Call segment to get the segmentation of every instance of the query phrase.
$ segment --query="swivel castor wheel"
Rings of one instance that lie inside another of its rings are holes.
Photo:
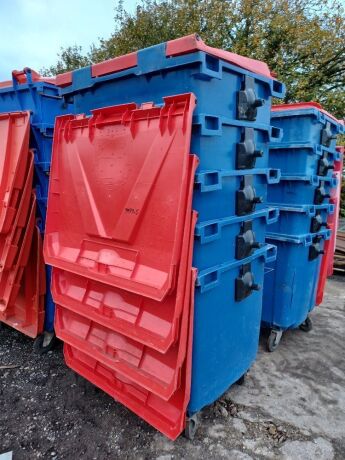
[[[299,325],[299,329],[305,332],[308,332],[312,330],[312,322],[308,315],[304,322]]]
[[[186,418],[186,425],[184,433],[185,437],[190,440],[193,440],[199,426],[199,420],[197,414],[193,414],[192,416]]]
[[[278,330],[272,329],[269,335],[267,342],[267,350],[270,352],[272,352],[276,350],[279,345],[282,335],[282,331]]]
[[[52,350],[54,347],[56,343],[56,337],[54,332],[48,332],[46,331],[40,335],[36,338],[34,342],[33,347],[34,352],[38,353],[39,354],[44,354]]]

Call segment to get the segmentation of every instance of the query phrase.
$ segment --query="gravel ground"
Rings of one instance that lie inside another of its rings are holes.
[[[4,326],[0,333],[0,453],[12,451],[14,460],[43,458],[48,459],[154,459],[165,460],[186,458],[191,459],[229,458],[234,460],[259,459],[345,459],[345,278],[334,277],[328,281],[324,304],[312,313],[314,329],[307,334],[299,330],[286,332],[277,351],[272,354],[265,351],[265,336],[262,337],[258,359],[250,371],[243,386],[234,386],[216,403],[203,411],[201,426],[193,443],[182,437],[172,443],[129,411],[63,365],[62,346],[44,356],[37,356],[32,351],[32,341]]]

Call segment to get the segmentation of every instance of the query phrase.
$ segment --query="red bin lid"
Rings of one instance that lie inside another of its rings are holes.
[[[91,119],[83,116],[68,116],[57,118],[55,130],[44,247],[46,263],[82,276],[160,301],[175,287],[178,264],[180,259],[188,188],[189,153],[191,137],[192,116],[196,98],[191,94],[166,97],[162,108],[144,103],[139,109],[134,103],[94,110]]]
[[[9,232],[15,217],[19,203],[22,190],[25,184],[27,170],[29,145],[30,112],[12,112],[0,114],[0,170],[1,174],[0,179],[0,233],[3,234]]]
[[[68,344],[64,344],[64,352],[65,360],[68,366],[123,404],[169,438],[175,440],[181,433],[185,427],[187,407],[190,397],[192,354],[193,321],[194,309],[194,285],[196,277],[196,271],[192,269],[192,278],[190,298],[190,308],[188,328],[188,338],[187,353],[181,371],[181,383],[179,387],[167,402],[166,401],[129,379],[124,377],[88,354]]]

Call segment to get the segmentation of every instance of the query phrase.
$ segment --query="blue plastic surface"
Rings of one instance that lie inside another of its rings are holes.
[[[67,108],[66,103],[59,95],[59,88],[52,84],[44,82],[33,82],[31,78],[31,73],[28,68],[26,74],[28,83],[18,83],[14,78],[12,86],[0,88],[0,112],[7,112],[29,110],[31,111],[31,124],[38,128],[40,131],[44,131],[46,126],[47,130],[54,125],[55,117],[63,113],[67,113]]]
[[[275,246],[265,245],[252,256],[244,260],[224,264],[199,272],[195,294],[194,333],[191,395],[188,410],[190,414],[195,413],[218,398],[249,369],[255,359],[258,347],[262,301],[262,290],[254,291],[246,298],[240,301],[235,301],[235,279],[240,276],[241,267],[248,262],[255,281],[262,286],[265,259],[272,260],[276,257]]]
[[[271,169],[253,169],[240,171],[232,170],[213,170],[199,171],[195,177],[195,186],[193,198],[193,208],[199,212],[199,221],[228,217],[237,215],[237,204],[236,194],[245,186],[245,181],[251,181],[255,192],[255,197],[262,197],[262,203],[257,203],[252,211],[266,208],[267,196],[267,188],[268,184],[277,183],[280,179],[280,171]]]
[[[263,156],[256,159],[255,168],[266,168],[268,163],[268,141],[272,142],[281,140],[281,131],[270,126],[271,97],[282,97],[285,91],[284,85],[275,80],[254,74],[200,51],[173,57],[165,57],[166,42],[146,49],[138,51],[138,66],[126,70],[98,77],[91,77],[91,66],[72,72],[72,85],[65,87],[61,91],[68,101],[74,104],[74,113],[89,113],[92,109],[135,101],[138,104],[150,101],[160,105],[164,97],[193,91],[198,101],[194,112],[191,151],[200,158],[199,171],[214,169],[233,170],[236,166],[236,152],[237,144],[243,141],[245,127],[254,129],[254,142],[256,150],[262,151]],[[242,89],[245,76],[254,77],[256,96],[265,100],[265,104],[258,108],[256,121],[237,120],[237,101],[238,91]]]
[[[189,413],[196,412],[222,395],[224,391],[247,371],[256,357],[261,319],[262,291],[256,291],[240,302],[235,302],[235,281],[244,265],[249,263],[256,283],[263,284],[264,260],[275,259],[275,249],[266,245],[255,250],[251,256],[241,260],[235,260],[234,241],[243,221],[252,220],[257,239],[263,242],[266,220],[273,220],[277,217],[266,206],[267,184],[279,181],[280,171],[267,169],[268,161],[268,143],[281,140],[281,131],[270,126],[271,97],[281,97],[284,90],[279,82],[256,75],[201,52],[196,52],[169,58],[165,57],[165,43],[138,52],[138,67],[92,79],[90,67],[73,72],[73,84],[61,90],[69,102],[74,102],[74,113],[89,113],[92,109],[134,101],[138,104],[150,101],[160,105],[164,96],[193,92],[198,100],[193,119],[191,152],[199,157],[200,162],[196,176],[192,208],[198,211],[193,264],[199,271],[195,296],[195,308],[192,383]],[[267,102],[259,108],[256,121],[248,122],[237,119],[237,96],[246,75],[254,76],[256,95]],[[236,170],[236,152],[238,144],[244,141],[245,128],[253,128],[253,138],[256,150],[262,150],[262,156],[257,158],[253,170]],[[252,213],[242,217],[236,217],[236,195],[242,186],[243,178],[251,176],[255,194],[263,198],[263,203],[258,203]],[[216,229],[217,235],[209,235]]]
[[[166,42],[137,52],[138,66],[126,70],[94,78],[91,74],[91,67],[75,70],[72,74],[72,85],[62,88],[62,94],[68,96],[70,102],[73,95],[75,113],[87,113],[94,108],[135,101],[139,103],[151,101],[159,104],[164,96],[193,92],[197,99],[196,115],[204,114],[225,117],[235,120],[237,116],[237,93],[241,88],[245,75],[255,78],[255,91],[258,98],[265,99],[266,103],[258,109],[256,123],[270,125],[270,117],[271,97],[283,97],[285,90],[284,85],[277,81],[263,76],[254,74],[242,68],[235,66],[202,51],[194,52],[174,57],[166,57]]]
[[[56,116],[69,113],[73,110],[59,94],[59,88],[52,84],[45,82],[37,81],[33,81],[30,69],[25,69],[27,83],[18,83],[14,77],[12,81],[12,86],[0,88],[0,112],[6,112],[30,110],[31,114],[31,131],[30,146],[36,150],[36,160],[42,163],[50,164],[53,129]]]
[[[290,143],[271,143],[269,151],[269,167],[281,169],[281,175],[319,175],[319,166],[321,158],[326,158],[330,165],[334,165],[334,161],[338,161],[340,156],[339,152],[333,150],[322,146],[318,144],[304,143],[306,144]],[[325,175],[332,176],[333,171],[330,168]]]
[[[341,124],[318,109],[313,107],[307,108],[297,108],[289,110],[285,110],[273,111],[271,115],[272,123],[283,130],[283,142],[291,144],[299,142],[304,143],[322,144],[322,130],[328,126],[332,135],[336,136],[338,134],[344,132],[344,128]],[[329,148],[335,150],[336,144],[336,140],[335,138],[330,141]]]
[[[334,205],[330,204],[325,204],[323,205],[301,205],[289,206],[277,205],[279,212],[279,218],[269,226],[268,231],[274,233],[297,234],[303,234],[312,232],[314,233],[326,228],[327,224],[327,218],[328,214],[332,214],[334,211]],[[321,223],[323,224],[313,232],[312,230],[312,226],[316,227]]]
[[[44,234],[45,230],[45,226],[47,210],[47,200],[43,198],[37,198],[36,202],[37,204],[37,223],[39,227],[41,234]]]
[[[46,266],[46,282],[47,288],[45,300],[45,315],[44,330],[48,332],[53,332],[54,330],[55,305],[53,301],[50,289],[51,282],[52,268],[51,266],[47,265]]]
[[[321,203],[316,201],[316,194],[318,189],[323,188],[326,195],[329,195],[331,188],[335,187],[337,182],[335,178],[314,176],[299,176],[281,176],[279,183],[273,184],[268,187],[267,198],[267,202],[272,203],[288,205],[303,205],[307,203],[314,204],[327,204],[329,201],[329,197],[325,196]]]
[[[316,295],[316,289],[321,259],[321,255],[313,260],[309,260],[309,253],[315,234],[297,235],[276,235],[267,233],[266,241],[277,246],[277,259],[266,264],[265,271],[262,316],[262,326],[267,327],[284,330],[297,327],[306,319],[308,312],[314,308]],[[331,231],[325,230],[317,234],[322,236],[320,244],[321,248],[323,244],[323,239],[328,239]]]
[[[193,124],[191,148],[191,152],[197,155],[200,161],[200,165],[199,169],[222,169],[229,170],[237,168],[236,161],[236,155],[237,145],[245,139],[245,128],[251,128],[251,123],[222,117],[200,115],[193,117]],[[257,158],[255,162],[255,169],[268,168],[268,150],[269,142],[272,146],[276,142],[280,140],[282,134],[280,130],[268,125],[262,125],[256,124],[253,128],[253,136],[255,149],[262,152],[262,156]]]
[[[44,233],[46,217],[47,209],[47,202],[49,183],[49,172],[44,171],[41,167],[41,163],[35,164],[34,178],[34,182],[36,194],[36,200],[37,206],[36,213],[38,220],[38,225],[40,229],[41,233]]]
[[[68,102],[74,102],[73,113],[89,113],[92,109],[134,101],[138,104],[150,101],[162,105],[162,98],[171,95],[192,92],[196,95],[197,103],[194,115],[191,153],[198,155],[200,162],[196,180],[193,206],[199,213],[199,223],[204,224],[208,219],[234,218],[233,224],[223,226],[222,248],[212,249],[213,242],[207,243],[196,257],[201,257],[196,262],[199,273],[196,287],[193,356],[192,385],[189,412],[195,412],[221,396],[225,390],[246,372],[256,357],[261,319],[262,291],[254,291],[242,301],[235,301],[235,283],[245,266],[249,265],[255,281],[262,286],[265,262],[275,259],[275,246],[265,245],[255,250],[254,254],[242,260],[234,260],[232,242],[224,237],[234,238],[234,232],[244,220],[253,219],[254,230],[262,243],[266,217],[258,217],[257,212],[270,219],[274,219],[266,210],[267,184],[279,181],[279,171],[267,169],[268,157],[268,141],[281,140],[281,131],[270,126],[271,97],[282,97],[284,90],[283,86],[275,80],[256,75],[201,52],[196,52],[169,58],[165,57],[165,43],[138,52],[138,67],[92,79],[90,67],[73,72],[73,85],[62,90]],[[237,97],[246,76],[253,76],[256,95],[267,103],[258,108],[256,120],[251,122],[237,120]],[[234,171],[237,144],[243,141],[245,127],[254,129],[255,149],[264,151],[262,157],[257,158],[255,168],[248,170]],[[250,175],[256,195],[263,198],[263,202],[257,204],[253,212],[236,220],[236,194]],[[44,213],[46,185],[43,175],[38,188],[40,214]],[[46,171],[46,159],[38,154],[36,161],[43,164],[38,173]],[[52,325],[53,314],[48,313],[45,326],[48,331]],[[52,307],[47,296],[47,310]]]
[[[198,268],[199,271],[211,266],[215,266],[227,261],[233,261],[237,260],[238,256],[236,252],[237,238],[243,231],[244,223],[249,224],[255,235],[255,239],[261,246],[265,244],[266,226],[271,224],[277,221],[279,214],[279,209],[265,208],[243,217],[235,216],[199,222],[198,220],[195,230],[193,261],[193,266]],[[261,248],[252,248],[252,254],[253,254]],[[247,258],[248,254],[240,258]]]
[[[30,147],[34,149],[34,157],[35,165],[39,165],[42,170],[46,171],[50,171],[50,165],[52,149],[53,137],[54,126],[35,125],[31,124],[31,128]]]
[[[49,169],[48,171],[43,168],[41,163],[36,163],[35,166],[35,180],[37,195],[43,198],[47,199],[48,195],[49,183]]]

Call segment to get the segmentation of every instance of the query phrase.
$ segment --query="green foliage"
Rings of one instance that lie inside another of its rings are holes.
[[[77,68],[83,67],[91,64],[91,60],[89,57],[82,54],[82,47],[75,45],[64,48],[63,47],[58,55],[58,61],[56,65],[48,68],[41,69],[40,73],[45,76],[49,76],[73,70]]]
[[[121,0],[116,2],[114,31],[110,38],[101,39],[98,44],[92,45],[87,55],[83,55],[80,47],[74,46],[61,50],[57,65],[45,70],[46,74],[52,75],[137,50],[141,48],[196,32],[200,34],[207,44],[265,61],[277,74],[279,79],[285,82],[288,89],[285,102],[314,100],[319,102],[327,109],[339,117],[343,116],[343,110],[345,103],[345,13],[343,0],[168,0],[141,0],[133,14],[127,13]]]
[[[286,102],[313,100],[319,102],[329,111],[340,118],[344,117],[345,97],[345,17],[344,0],[140,0],[133,14],[126,12],[122,0],[115,1],[114,33],[108,38],[103,38],[91,46],[89,52],[85,55],[77,44],[61,50],[56,65],[43,70],[44,75],[53,75],[98,62],[162,42],[197,32],[208,45],[228,50],[266,62],[269,66],[287,86]],[[342,192],[342,212],[345,217],[345,183]]]

